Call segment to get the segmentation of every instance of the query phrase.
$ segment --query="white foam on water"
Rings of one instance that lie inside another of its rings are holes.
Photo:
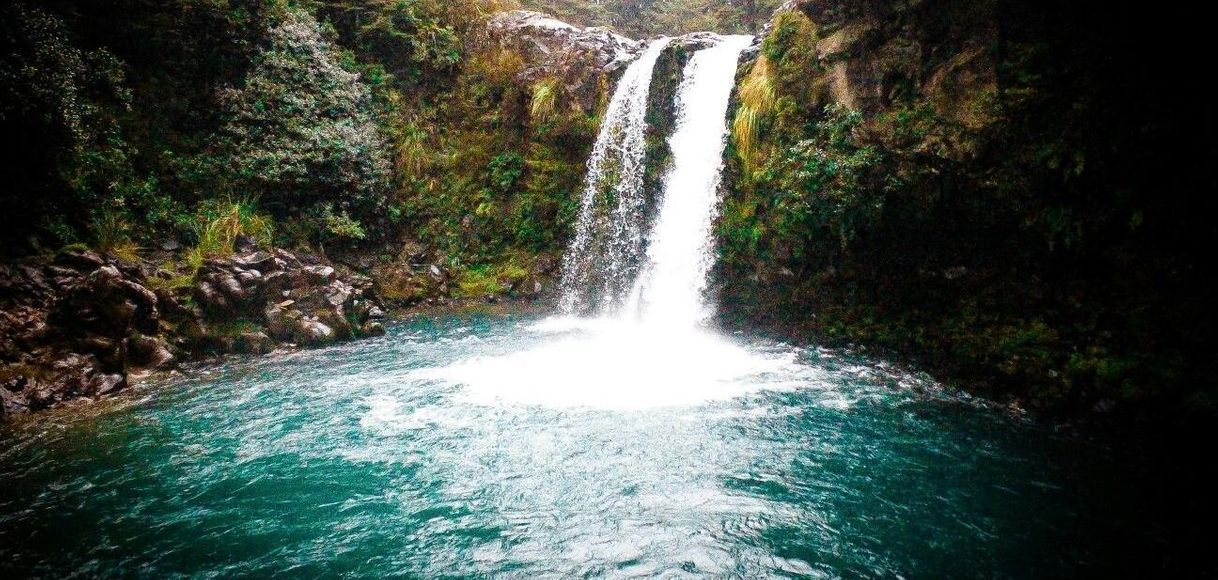
[[[420,371],[420,377],[462,385],[461,397],[478,404],[512,404],[628,410],[693,405],[736,397],[770,387],[762,377],[767,373],[788,372],[797,365],[793,356],[759,355],[717,335],[695,329],[682,332],[658,332],[635,323],[605,321],[593,330],[584,330],[548,341],[540,346],[503,356],[474,358],[451,366]]]

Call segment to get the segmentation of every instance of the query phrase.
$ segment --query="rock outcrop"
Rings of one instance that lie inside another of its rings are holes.
[[[645,47],[645,43],[630,39],[600,27],[579,28],[542,13],[526,11],[512,11],[496,15],[487,25],[488,48],[504,62],[517,62],[521,66],[515,74],[515,82],[523,86],[547,86],[550,92],[563,95],[587,114],[594,114],[616,79]]]
[[[76,398],[101,397],[125,388],[132,373],[172,368],[177,362],[228,353],[267,353],[284,344],[312,346],[385,332],[378,320],[384,313],[367,277],[341,273],[319,257],[277,249],[266,250],[248,246],[231,258],[206,260],[190,284],[174,288],[167,273],[152,273],[148,267],[130,266],[87,250],[68,251],[47,262],[0,267],[0,416],[42,409]]]
[[[815,48],[818,71],[809,76],[809,83],[825,88],[824,100],[836,102],[858,112],[875,113],[915,94],[925,96],[933,103],[938,114],[973,129],[981,129],[994,118],[982,114],[982,100],[995,92],[997,83],[996,63],[991,50],[997,43],[999,29],[995,3],[959,3],[924,0],[897,2],[878,0],[847,2],[820,0],[790,0],[779,8],[775,19],[766,26],[766,35],[774,28],[785,13],[797,12],[807,17],[817,29]]]
[[[580,28],[556,19],[546,14],[530,11],[518,10],[499,14],[492,19],[488,26],[491,36],[501,43],[510,44],[523,53],[529,65],[528,70],[530,75],[537,76],[560,74],[573,66],[591,66],[603,72],[613,72],[625,66],[643,49],[644,43],[624,37],[606,28],[598,27]]]

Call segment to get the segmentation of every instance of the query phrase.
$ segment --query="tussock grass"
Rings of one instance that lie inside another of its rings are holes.
[[[92,223],[92,230],[94,234],[96,248],[100,251],[126,263],[134,263],[138,261],[141,248],[131,239],[130,233],[131,227],[124,217],[115,211],[103,211]]]
[[[547,78],[534,84],[532,88],[532,95],[530,103],[530,116],[534,123],[541,124],[551,120],[555,113],[560,88],[557,78]]]
[[[754,170],[760,163],[763,152],[759,149],[760,127],[762,120],[772,113],[776,101],[776,97],[770,61],[765,55],[760,55],[739,89],[739,105],[733,123],[733,133],[738,154],[746,170]]]
[[[273,224],[270,218],[258,212],[256,202],[249,198],[229,198],[201,205],[194,226],[197,243],[194,249],[201,257],[220,257],[230,255],[235,251],[236,238],[243,235],[251,237],[264,244],[270,244],[273,233]]]

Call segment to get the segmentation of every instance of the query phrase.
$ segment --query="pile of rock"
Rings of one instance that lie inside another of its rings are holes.
[[[286,343],[311,346],[385,332],[378,320],[384,314],[367,278],[354,274],[342,275],[331,265],[316,256],[247,247],[237,257],[206,261],[190,284],[175,289],[166,283],[169,273],[152,273],[148,267],[127,265],[86,250],[63,252],[52,261],[0,266],[0,416],[46,408],[69,399],[104,396],[126,387],[130,373],[170,368],[179,361],[226,353],[266,353]]]
[[[385,313],[373,297],[369,278],[353,274],[340,278],[335,268],[314,256],[277,249],[272,251],[256,250],[224,260],[208,260],[200,270],[198,283],[191,294],[201,309],[201,318],[213,324],[251,323],[266,330],[248,330],[229,336],[219,336],[220,343],[210,346],[226,352],[264,352],[276,341],[312,346],[357,337],[383,334],[384,330],[378,321]],[[203,333],[214,337],[217,333]]]
[[[0,267],[0,362],[0,415],[45,408],[67,399],[105,395],[125,387],[128,367],[158,368],[170,365],[178,358],[154,337],[159,331],[160,316],[158,296],[141,283],[141,272],[106,260],[91,251],[66,252],[50,263]]]

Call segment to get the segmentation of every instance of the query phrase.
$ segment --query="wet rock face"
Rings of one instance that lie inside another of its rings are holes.
[[[999,41],[999,20],[993,3],[950,0],[916,0],[902,1],[880,0],[789,0],[778,9],[776,18],[767,25],[766,34],[772,30],[780,16],[787,12],[799,12],[813,23],[817,31],[816,49],[819,72],[810,73],[809,81],[827,84],[832,100],[853,110],[871,114],[889,109],[895,102],[914,94],[924,96],[934,105],[936,112],[973,130],[984,128],[995,120],[982,114],[982,96],[993,92],[997,85],[997,66],[992,49]]]
[[[488,24],[486,38],[479,49],[494,53],[511,54],[525,65],[516,75],[516,82],[526,87],[541,82],[560,85],[563,94],[588,114],[593,114],[603,98],[604,88],[613,86],[614,81],[643,50],[645,43],[624,37],[604,28],[579,28],[540,13],[525,11],[512,11],[496,15]]]
[[[252,324],[266,331],[239,330],[236,334],[216,340],[204,337],[205,346],[224,352],[266,352],[268,340],[311,346],[367,335],[373,310],[384,312],[371,290],[371,280],[352,273],[341,277],[335,267],[320,261],[317,257],[280,250],[270,252],[256,250],[224,260],[210,260],[205,265],[193,294],[203,310],[202,324],[216,329],[236,322],[241,330]]]
[[[150,290],[149,273],[140,268],[125,266],[88,251],[66,252],[49,264],[0,266],[0,417],[43,409],[71,399],[103,397],[126,387],[129,372],[170,369],[180,361],[227,353],[265,354],[285,343],[310,347],[345,339],[384,334],[384,329],[375,319],[384,316],[384,307],[373,293],[371,280],[355,274],[345,274],[316,256],[248,247],[232,258],[207,260],[186,288]]]
[[[159,319],[158,299],[152,291],[127,277],[112,265],[103,265],[73,284],[63,297],[56,300],[48,322],[67,332],[79,331],[87,335],[122,336],[133,330],[148,333],[156,333]]]

